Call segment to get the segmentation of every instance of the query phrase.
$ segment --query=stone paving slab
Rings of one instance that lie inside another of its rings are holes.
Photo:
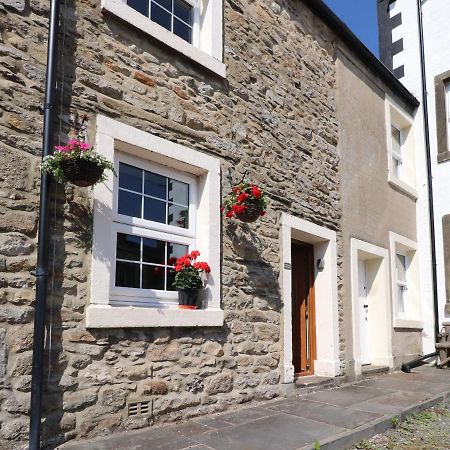
[[[316,441],[320,442],[321,450],[345,450],[361,440],[383,432],[391,427],[393,416],[403,420],[407,415],[427,408],[450,398],[450,371],[427,367],[414,370],[411,374],[395,373],[326,391],[313,393],[305,396],[274,400],[257,406],[207,417],[201,417],[169,427],[113,434],[104,438],[64,445],[58,448],[66,450],[251,450],[312,450]]]

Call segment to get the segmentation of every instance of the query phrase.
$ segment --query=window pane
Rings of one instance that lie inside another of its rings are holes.
[[[141,193],[142,191],[142,170],[129,165],[128,164],[120,163],[119,168],[119,187],[120,187]]]
[[[400,155],[401,153],[401,132],[396,127],[392,126],[391,125],[392,143],[392,150]]]
[[[149,198],[144,198],[144,219],[153,221],[166,224],[166,204],[165,202]]]
[[[140,248],[141,238],[138,236],[129,235],[121,233],[117,233],[117,259],[124,259],[132,261],[140,261]]]
[[[167,196],[166,187],[166,182],[167,178],[163,176],[158,175],[154,173],[146,171],[145,173],[144,190],[145,194],[165,200],[166,200]]]
[[[175,277],[176,273],[174,269],[168,268],[167,269],[167,288],[166,290],[170,291],[174,291],[177,289],[173,284]]]
[[[175,34],[184,40],[190,43],[191,43],[191,28],[186,25],[178,20],[178,19],[174,18],[173,31],[174,35]]]
[[[189,206],[189,185],[185,183],[170,179],[169,178],[168,188],[169,202],[173,202],[185,206]]]
[[[115,285],[121,287],[140,288],[140,265],[137,263],[132,263],[116,261],[116,276]]]
[[[157,23],[165,28],[170,31],[171,31],[171,18],[172,18],[171,14],[164,10],[155,3],[152,3],[151,14],[151,20]]]
[[[406,293],[403,285],[398,285],[398,297],[397,295],[398,301],[398,312],[400,313],[404,313],[405,311],[405,297]]]
[[[160,267],[148,265],[143,265],[142,282],[142,289],[153,289],[164,290],[164,283],[165,269],[164,267]]]
[[[173,266],[178,258],[182,257],[188,253],[188,247],[189,246],[180,244],[168,243],[167,248],[167,264]]]
[[[406,258],[404,255],[398,254],[396,255],[397,275],[397,279],[400,281],[406,282]]]
[[[119,190],[118,199],[118,213],[133,217],[141,218],[141,208],[142,196],[138,194],[130,193],[125,191]]]
[[[190,25],[192,25],[192,20],[191,15],[192,7],[188,4],[182,0],[175,0],[174,3],[174,15],[185,22]]]
[[[165,242],[160,240],[144,238],[143,241],[143,262],[146,262],[158,264],[165,264]]]
[[[172,11],[172,0],[152,0],[152,3],[156,3],[155,2],[167,9],[167,10]]]
[[[144,15],[148,17],[149,9],[149,4],[148,0],[127,0],[127,5]]]
[[[189,228],[188,217],[188,210],[187,208],[175,205],[169,203],[168,210],[168,224],[182,228]]]

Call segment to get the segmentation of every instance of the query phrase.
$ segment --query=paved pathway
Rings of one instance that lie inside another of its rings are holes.
[[[450,401],[450,371],[425,367],[414,370],[412,374],[396,373],[326,391],[318,392],[303,396],[271,401],[260,405],[218,415],[198,418],[175,426],[116,434],[107,437],[59,447],[70,450],[231,450],[284,450],[313,449],[316,442],[320,442],[321,450],[346,449],[363,439],[382,432],[391,427],[393,417],[403,419],[406,415],[426,408],[443,401]]]

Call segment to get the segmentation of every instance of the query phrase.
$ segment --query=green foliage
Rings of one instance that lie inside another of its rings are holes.
[[[319,441],[315,441],[314,444],[314,450],[320,450],[321,447]]]
[[[399,419],[397,418],[399,417],[393,417],[391,421],[391,423],[393,427],[394,428],[398,428],[398,427],[400,423]]]
[[[107,177],[107,171],[115,172],[113,163],[89,147],[88,144],[76,141],[70,141],[68,146],[57,147],[65,150],[56,150],[53,155],[49,155],[44,158],[40,169],[45,172],[50,173],[57,182],[62,183],[67,181],[61,166],[61,162],[70,159],[74,160],[81,159],[91,162],[102,168],[104,172],[98,183],[105,181]],[[84,144],[84,148],[80,146]]]
[[[175,279],[173,285],[180,289],[198,289],[203,287],[203,283],[200,274],[199,270],[192,267],[186,267],[176,273]]]

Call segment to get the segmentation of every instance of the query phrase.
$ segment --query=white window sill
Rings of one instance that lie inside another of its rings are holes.
[[[418,320],[402,319],[398,318],[394,318],[393,323],[394,328],[402,328],[411,329],[422,330],[424,326],[422,321]]]
[[[141,328],[164,327],[218,327],[223,325],[224,321],[224,314],[223,310],[216,308],[209,308],[202,310],[183,310],[176,307],[170,308],[151,308],[128,306],[94,305],[89,305],[86,311],[86,328]]]
[[[211,71],[224,78],[226,77],[226,66],[222,62],[185,41],[143,15],[137,12],[120,0],[102,0],[102,9],[116,16],[175,50]]]
[[[417,200],[418,196],[418,193],[416,189],[410,185],[401,180],[396,177],[392,177],[390,174],[388,177],[388,181],[391,186],[412,198],[412,199]]]

